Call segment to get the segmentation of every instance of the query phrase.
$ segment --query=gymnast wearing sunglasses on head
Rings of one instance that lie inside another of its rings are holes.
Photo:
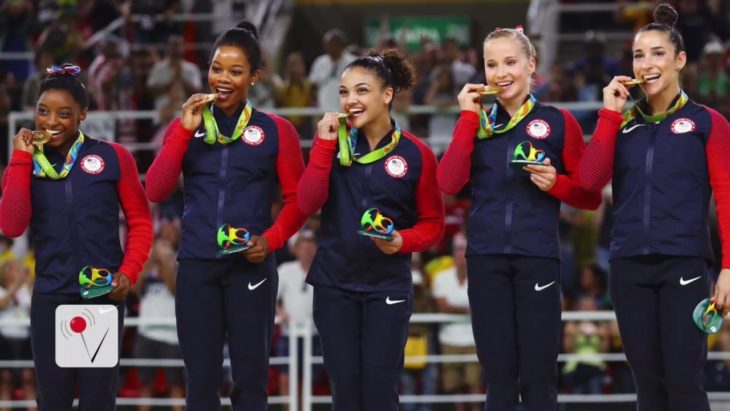
[[[57,306],[68,304],[113,304],[117,308],[119,339],[122,335],[125,297],[147,258],[152,240],[152,226],[149,208],[134,159],[128,151],[119,144],[98,140],[84,134],[79,128],[86,117],[90,99],[79,78],[80,70],[76,65],[48,68],[49,77],[41,83],[35,114],[36,131],[21,129],[13,140],[14,150],[2,180],[3,195],[0,199],[0,229],[9,237],[21,236],[29,225],[36,262],[31,311],[31,340],[37,387],[38,410],[71,410],[76,386],[78,385],[79,409],[87,411],[114,411],[118,379],[118,364],[110,368],[60,368],[56,362],[55,336],[57,331],[55,318]],[[125,213],[128,228],[125,246],[121,247],[119,233],[119,208]],[[72,326],[75,332],[83,332],[83,327]]]

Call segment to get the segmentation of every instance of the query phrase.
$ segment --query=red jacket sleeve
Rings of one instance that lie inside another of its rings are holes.
[[[194,132],[186,130],[181,124],[179,118],[175,118],[169,125],[166,131],[163,146],[159,154],[147,171],[145,180],[146,192],[148,198],[153,202],[158,203],[164,201],[176,188],[178,178],[181,172],[183,158],[188,148],[188,144]]]
[[[548,193],[559,200],[571,206],[578,208],[596,210],[601,202],[601,192],[590,192],[585,190],[580,186],[579,177],[579,172],[580,162],[585,149],[582,130],[573,115],[567,110],[561,109],[565,122],[565,140],[562,154],[562,158],[566,174],[561,174],[557,175],[557,180]]]
[[[437,161],[431,149],[415,137],[407,136],[418,145],[422,160],[422,169],[416,189],[415,196],[418,218],[416,223],[413,227],[399,231],[404,242],[398,253],[408,253],[426,250],[441,239],[444,233],[444,207],[443,198],[438,188],[436,173],[437,173]]]
[[[139,274],[148,257],[153,239],[151,216],[145,192],[139,179],[139,175],[134,158],[122,145],[111,143],[116,152],[120,166],[120,178],[117,184],[117,190],[122,208],[126,217],[128,230],[125,246],[125,254],[121,265],[118,271],[127,275],[133,285],[136,282]]]
[[[596,192],[600,192],[603,188],[610,180],[613,174],[614,156],[617,132],[618,134],[622,120],[623,122],[623,116],[618,112],[604,108],[598,111],[599,120],[592,138],[588,144],[580,164],[579,180],[582,188],[589,191]]]
[[[0,199],[0,228],[4,234],[9,237],[19,237],[26,229],[30,221],[32,213],[31,195],[32,157],[30,153],[19,150],[14,150],[8,166],[5,171],[2,180],[2,196]]]
[[[715,110],[707,108],[711,115],[712,123],[710,134],[706,147],[706,154],[711,185],[716,203],[717,214],[722,253],[722,269],[730,268],[730,164],[725,157],[725,153],[730,151],[730,125],[726,119]]]
[[[337,145],[337,140],[326,140],[315,137],[314,144],[310,153],[309,163],[299,183],[298,190],[298,199],[299,207],[305,215],[310,215],[316,213],[325,203],[328,197],[330,178],[330,174]]]
[[[479,118],[478,114],[471,111],[463,110],[455,126],[453,134],[453,138],[438,167],[437,176],[438,186],[443,193],[453,195],[458,194],[469,181],[471,170],[471,158],[474,147],[474,143],[479,125]]]
[[[262,234],[268,239],[270,251],[281,248],[291,235],[298,231],[305,221],[307,216],[300,210],[297,200],[297,185],[304,171],[304,164],[299,137],[293,125],[288,121],[280,117],[271,115],[277,124],[279,139],[279,149],[276,164],[277,174],[281,187],[283,202],[283,207],[273,225]]]

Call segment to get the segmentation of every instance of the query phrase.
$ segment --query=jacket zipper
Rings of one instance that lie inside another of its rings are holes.
[[[653,169],[654,146],[656,138],[657,131],[659,127],[655,125],[651,125],[653,129],[652,130],[646,155],[645,172],[644,204],[643,216],[644,238],[648,240],[650,231],[651,200],[652,194],[651,180]],[[648,254],[650,251],[650,241],[647,241],[642,249],[643,254]]]

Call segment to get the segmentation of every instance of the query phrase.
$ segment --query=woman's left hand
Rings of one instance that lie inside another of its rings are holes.
[[[721,270],[716,283],[712,300],[715,304],[717,309],[722,312],[723,318],[730,310],[730,269],[725,268]]]
[[[129,279],[125,273],[117,272],[113,274],[111,286],[113,290],[109,295],[109,299],[120,301],[124,299],[130,291],[130,287],[131,283]]]
[[[390,234],[394,237],[389,241],[377,238],[371,237],[374,242],[379,249],[384,253],[389,255],[395,253],[399,251],[403,244],[403,240],[401,236],[397,230],[395,230]]]
[[[259,263],[263,262],[270,252],[269,247],[268,239],[264,236],[257,236],[253,235],[247,244],[251,247],[244,252],[243,251],[243,255],[250,263]]]
[[[529,172],[531,181],[542,191],[549,191],[555,184],[557,180],[557,170],[552,166],[549,158],[545,158],[544,165],[528,165],[522,168]]]

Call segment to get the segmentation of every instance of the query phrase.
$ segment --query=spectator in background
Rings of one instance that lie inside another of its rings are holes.
[[[583,298],[591,299],[595,304],[591,306],[593,310],[608,310],[612,309],[611,302],[607,292],[607,276],[605,272],[600,269],[596,264],[583,266],[580,271],[578,279],[579,280],[577,297],[577,301]]]
[[[171,33],[176,33],[180,32],[180,23],[172,21],[173,16],[181,11],[181,0],[125,0],[126,5],[122,9],[122,14],[129,20],[132,15],[139,15],[142,19],[135,24],[134,29],[134,41],[146,44],[162,43],[164,38]],[[162,16],[163,20],[156,20]]]
[[[119,77],[126,64],[125,59],[120,50],[119,39],[110,36],[103,40],[100,50],[102,52],[93,60],[88,69],[88,78],[89,92],[96,110],[107,111],[119,109],[118,100],[117,99],[120,87],[125,86],[119,83]]]
[[[263,65],[260,70],[258,80],[256,83],[256,87],[251,87],[249,97],[253,105],[262,109],[273,109],[276,105],[277,92],[281,84],[281,79],[277,74],[272,72],[270,65],[271,60],[265,52],[262,61]]]
[[[463,231],[454,235],[452,244],[454,265],[436,276],[433,285],[433,294],[438,312],[454,314],[470,314],[468,294],[466,254],[467,240]],[[482,380],[480,365],[476,362],[442,363],[442,388],[448,394],[456,394],[461,393],[466,389],[469,394],[477,394],[481,392],[481,384]],[[475,342],[471,326],[468,321],[444,325],[439,333],[439,341],[443,355],[461,355],[476,354]],[[454,410],[463,411],[467,409],[465,403],[456,403]],[[480,405],[474,402],[470,409],[474,411],[479,411]]]
[[[290,356],[289,335],[292,330],[305,326],[313,326],[313,316],[312,312],[313,302],[313,287],[305,282],[306,277],[317,249],[317,239],[314,232],[305,228],[290,239],[296,260],[281,264],[278,268],[279,275],[277,313],[281,320],[283,328],[282,334],[275,349],[277,356]],[[283,397],[289,395],[289,381],[290,377],[288,365],[280,366],[279,381],[280,393]],[[321,349],[319,345],[319,338],[313,338],[314,355],[321,355]],[[298,347],[303,347],[303,342],[299,341]],[[301,352],[298,357],[301,362],[302,357]],[[297,369],[302,370],[302,364]],[[299,376],[292,377],[299,380]]]
[[[77,57],[83,46],[84,39],[91,35],[88,27],[84,28],[79,22],[78,17],[78,8],[72,5],[68,5],[61,8],[41,33],[37,43],[40,48],[44,48],[52,51],[54,61],[59,62],[78,61]]]
[[[605,361],[599,356],[608,352],[610,347],[610,328],[608,323],[604,322],[600,323],[594,321],[583,320],[579,321],[570,321],[565,324],[563,335],[563,352],[581,355],[581,359],[569,359],[562,368],[565,386],[570,393],[577,394],[601,394],[603,386],[607,379]],[[577,311],[596,311],[598,307],[594,298],[588,295],[579,298],[573,308]]]
[[[688,65],[696,64],[701,59],[704,46],[722,31],[726,32],[728,29],[714,17],[707,5],[707,1],[701,0],[680,0],[675,2],[680,17],[676,25],[684,40],[686,51]],[[724,25],[728,25],[725,21]]]
[[[724,66],[725,49],[721,43],[715,40],[706,44],[703,50],[703,55],[698,74],[698,90],[701,102],[713,106],[720,100],[727,98],[730,94],[730,80]]]
[[[150,257],[140,275],[133,289],[140,297],[139,315],[140,321],[151,320],[157,320],[175,318],[176,261],[176,251],[173,243],[161,237],[155,240]],[[134,353],[135,357],[142,359],[182,359],[175,324],[166,325],[160,324],[140,324],[136,340]],[[167,383],[170,387],[170,398],[184,398],[183,385],[183,370],[179,367],[165,367],[164,372]],[[157,367],[139,367],[139,378],[142,385],[140,392],[140,397],[153,397],[153,388],[157,371]],[[176,223],[164,220],[160,229],[161,233],[170,231],[170,227],[176,227]],[[150,411],[152,406],[146,405],[141,405],[138,411]],[[170,409],[176,411],[183,411],[183,406],[174,406]]]
[[[9,113],[12,108],[12,100],[7,86],[0,81],[0,142],[4,142],[0,146],[0,160],[3,164],[7,164],[8,154],[8,148],[6,143],[8,140],[8,127]]]
[[[326,53],[316,58],[312,65],[309,77],[310,81],[317,87],[317,103],[319,108],[328,111],[338,111],[340,108],[340,102],[338,89],[340,82],[340,76],[347,65],[355,59],[355,56],[345,50],[346,44],[345,34],[340,29],[331,29],[324,34],[323,38],[323,42]]]
[[[21,0],[7,0],[0,5],[0,52],[21,53],[30,51],[31,47],[30,40],[35,33],[36,19],[31,1]],[[31,69],[29,62],[23,59],[2,60],[5,69],[13,73],[19,81],[24,81],[30,73]]]
[[[32,289],[32,278],[17,260],[9,260],[4,262],[0,268],[0,320],[29,320]],[[18,325],[7,325],[0,328],[0,360],[31,360],[30,330],[28,326]],[[18,385],[22,386],[26,400],[35,400],[35,388],[34,377],[32,367],[23,369],[0,369],[0,400],[12,400],[14,388]],[[33,411],[36,407],[29,407]]]
[[[455,96],[458,92],[476,73],[476,69],[473,65],[463,61],[463,56],[457,39],[453,38],[446,38],[442,45],[444,63],[450,65],[454,84],[453,92]]]
[[[314,88],[312,82],[306,77],[306,69],[303,55],[299,52],[294,52],[288,55],[286,65],[285,78],[277,92],[277,106],[284,108],[298,108],[311,107],[315,101]],[[296,116],[289,116],[288,118],[297,129],[300,136],[305,139],[313,138],[312,123],[308,117]]]
[[[617,61],[610,57],[606,56],[606,42],[603,33],[591,31],[585,32],[584,49],[585,56],[574,62],[572,69],[581,79],[581,86],[578,91],[578,99],[581,101],[600,101],[602,94],[602,87],[609,82],[609,80],[620,73],[620,67]]]
[[[431,83],[428,91],[425,97],[424,104],[434,106],[439,109],[445,110],[455,105],[457,93],[455,91],[455,83],[452,68],[449,64],[441,64],[434,69],[431,75]],[[428,128],[428,137],[445,137],[447,142],[453,128],[457,115],[444,112],[442,113],[435,113],[430,116]]]
[[[184,42],[182,37],[178,35],[173,35],[168,38],[166,57],[154,64],[147,79],[147,86],[154,99],[154,110],[160,111],[170,107],[171,94],[187,96],[202,90],[201,71],[198,66],[183,59],[184,47]],[[173,114],[178,110],[182,103],[175,102]]]
[[[409,360],[405,358],[404,368],[401,374],[401,395],[435,395],[437,391],[437,384],[439,376],[439,370],[436,363],[430,363],[425,360]],[[404,351],[405,357],[432,355],[437,353],[431,330],[433,324],[416,323],[410,322],[408,330],[408,337]],[[414,253],[412,261],[413,290],[413,313],[429,313],[434,312],[434,304],[426,278],[418,268],[420,264],[420,253]],[[428,403],[405,403],[401,405],[402,411],[431,411],[433,407]]]
[[[18,259],[12,249],[14,243],[14,239],[8,237],[0,233],[0,265],[10,261]]]
[[[23,110],[28,111],[34,111],[36,107],[36,103],[39,93],[41,81],[47,77],[46,67],[51,67],[54,63],[53,58],[53,54],[49,49],[40,48],[35,51],[34,61],[35,65],[35,71],[27,77],[23,85],[21,104]]]

